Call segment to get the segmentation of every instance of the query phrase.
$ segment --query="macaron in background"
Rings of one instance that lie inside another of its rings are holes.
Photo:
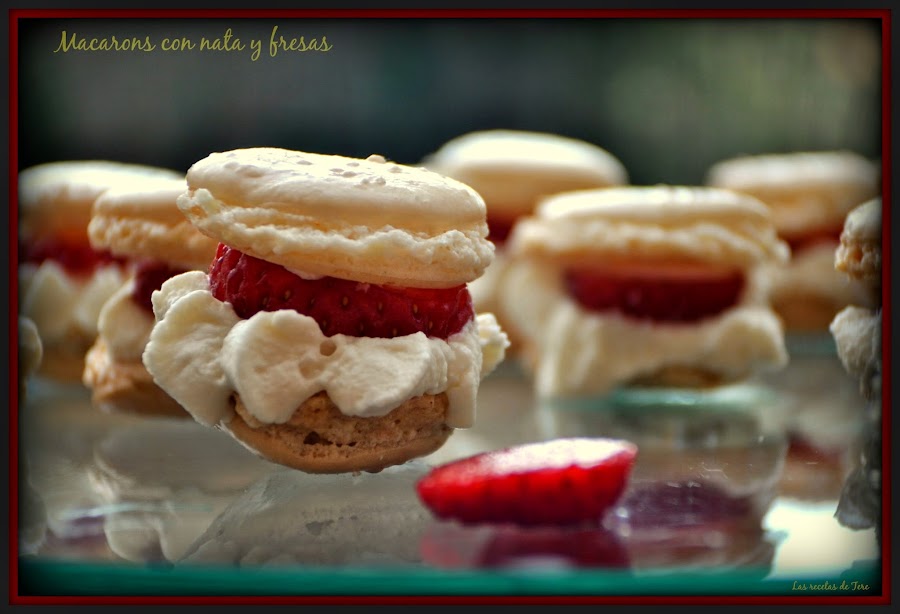
[[[880,190],[880,168],[878,164],[850,151],[817,151],[743,156],[720,161],[708,170],[706,183],[712,186],[735,190],[755,197],[770,207],[777,232],[791,247],[792,255],[790,261],[771,270],[773,284],[772,301],[788,332],[825,332],[834,316],[845,306],[868,301],[867,293],[861,285],[837,274],[834,269],[834,255],[845,218],[854,207],[876,196]]]
[[[86,355],[83,383],[92,390],[93,404],[105,411],[133,412],[144,415],[188,416],[181,406],[155,384],[142,363],[142,355],[154,322],[151,294],[168,278],[189,270],[207,270],[215,255],[217,243],[194,228],[177,207],[176,199],[188,189],[184,178],[159,177],[147,178],[111,188],[99,196],[93,205],[88,233],[92,248],[109,252],[124,262],[130,271],[129,279],[106,301],[99,314],[97,339]]]
[[[44,355],[40,371],[41,376],[64,382],[79,382],[84,365],[84,355],[96,337],[99,312],[103,304],[124,282],[127,272],[122,263],[108,252],[94,250],[90,245],[87,232],[93,202],[107,189],[152,177],[179,177],[177,171],[149,166],[94,160],[79,160],[47,163],[21,170],[18,177],[19,247],[19,313],[35,322],[44,347]]]
[[[490,232],[489,238],[497,247],[494,261],[482,277],[471,283],[471,291],[476,309],[496,313],[503,325],[503,316],[497,294],[506,266],[505,243],[517,220],[533,212],[541,198],[562,192],[619,185],[628,183],[628,174],[621,162],[605,149],[583,140],[550,133],[517,130],[495,129],[467,133],[450,140],[421,161],[425,167],[463,182],[480,194],[485,201]]]
[[[604,396],[620,386],[706,388],[744,380],[757,371],[782,368],[787,361],[782,326],[769,306],[766,279],[760,274],[761,266],[788,259],[787,246],[776,237],[768,209],[754,198],[718,188],[663,186],[628,186],[563,193],[543,200],[535,214],[517,223],[509,243],[510,269],[504,278],[503,307],[513,334],[526,340],[523,355],[540,397]]]

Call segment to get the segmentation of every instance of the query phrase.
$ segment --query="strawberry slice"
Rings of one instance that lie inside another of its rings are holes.
[[[31,243],[19,246],[19,261],[40,264],[49,259],[56,262],[72,275],[88,275],[100,266],[125,263],[125,259],[113,256],[110,252],[95,250],[87,243],[78,243],[53,239],[43,239]]]
[[[153,314],[151,296],[154,291],[160,289],[163,283],[170,278],[186,271],[182,269],[171,268],[165,263],[154,261],[143,261],[138,264],[135,271],[135,287],[131,298],[136,304]]]
[[[604,514],[622,495],[637,453],[637,446],[629,441],[598,438],[565,438],[545,442],[526,444],[480,454],[437,467],[417,483],[417,491],[421,500],[436,516],[446,519],[456,519],[466,524],[483,523],[510,523],[522,525],[567,525],[590,521],[599,522]]]
[[[569,293],[585,308],[596,312],[616,311],[633,318],[665,322],[693,322],[716,315],[737,304],[744,287],[744,275],[738,271],[710,273],[706,272],[691,272],[681,275],[669,275],[660,270],[656,275],[643,271],[638,275],[630,275],[626,272],[569,269],[563,275]]]
[[[291,309],[315,319],[326,336],[339,335],[391,338],[422,332],[429,336],[445,339],[458,332],[474,317],[472,300],[465,285],[442,289],[425,289],[384,286],[334,278],[304,279],[276,264],[250,256],[227,246],[220,244],[209,274],[212,293],[218,300],[230,303],[239,317],[246,319],[261,311]]]

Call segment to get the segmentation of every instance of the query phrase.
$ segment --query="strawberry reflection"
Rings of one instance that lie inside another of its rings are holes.
[[[523,527],[512,525],[493,525],[465,526],[451,522],[434,523],[425,533],[420,543],[421,556],[425,564],[441,568],[578,568],[628,569],[630,564],[628,553],[620,538],[614,533],[602,527]]]
[[[751,497],[731,494],[714,483],[692,480],[652,482],[635,482],[607,519],[607,525],[622,531],[645,530],[700,526],[720,526],[758,524],[760,516],[755,513],[755,503]]]
[[[453,522],[436,522],[427,529],[419,543],[423,564],[446,569],[589,569],[651,574],[676,569],[711,573],[739,569],[767,574],[771,568],[776,544],[773,536],[764,530],[761,523],[760,504],[756,499],[731,492],[714,484],[696,481],[664,481],[636,480],[618,503],[606,516],[601,526],[527,527],[507,524],[466,526]]]
[[[629,554],[633,569],[647,572],[672,568],[701,570],[714,572],[730,569],[758,569],[764,575],[770,570],[775,550],[774,538],[762,528],[761,519],[769,503],[768,498],[731,492],[715,483],[695,480],[667,481],[639,480],[632,483],[620,502],[605,519],[605,527],[621,536]]]

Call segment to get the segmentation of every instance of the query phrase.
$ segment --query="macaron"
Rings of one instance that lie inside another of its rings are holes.
[[[445,143],[421,162],[426,167],[467,184],[480,194],[485,201],[490,232],[489,239],[499,248],[494,261],[484,275],[472,283],[470,289],[476,309],[494,312],[503,321],[498,300],[497,291],[506,268],[506,259],[503,247],[517,220],[532,213],[542,198],[562,192],[619,185],[628,183],[628,174],[621,162],[605,149],[583,140],[550,133],[497,129],[466,133]]]
[[[270,148],[255,148],[215,153],[193,165],[187,173],[188,190],[178,199],[178,207],[200,231],[221,243],[209,273],[189,272],[167,280],[152,298],[156,321],[142,359],[153,379],[202,424],[223,428],[253,451],[270,460],[308,472],[376,471],[437,450],[455,429],[473,425],[478,382],[501,361],[508,341],[491,314],[475,315],[465,284],[481,275],[492,259],[483,201],[470,187],[427,170],[392,163],[379,156],[359,159]]]
[[[834,274],[833,259],[845,217],[856,206],[878,195],[880,188],[880,169],[878,164],[850,151],[820,151],[742,156],[721,161],[709,169],[707,179],[709,185],[738,191],[755,197],[770,207],[777,232],[791,247],[792,257],[789,263],[773,270],[772,302],[789,332],[825,331],[835,314],[846,305],[865,300],[865,290],[861,285]]]
[[[882,259],[881,254],[882,214],[881,198],[868,201],[853,209],[846,218],[840,238],[840,244],[835,253],[834,266],[839,275],[843,275],[859,282],[866,290],[869,300],[867,304],[855,304],[847,306],[836,315],[830,324],[829,329],[836,343],[838,357],[849,374],[859,381],[861,391],[866,398],[872,398],[880,387],[874,380],[881,378],[882,366],[882,324],[883,310],[881,304]]]
[[[92,248],[110,253],[127,264],[131,272],[130,278],[105,303],[98,316],[98,336],[85,358],[83,383],[92,390],[93,404],[104,411],[123,411],[149,415],[188,416],[178,403],[156,385],[142,362],[142,354],[154,323],[151,295],[166,279],[188,270],[207,270],[215,255],[217,242],[198,231],[177,208],[176,199],[188,188],[184,178],[157,176],[111,188],[99,196],[94,203],[88,234]]]
[[[20,314],[34,320],[44,345],[45,353],[40,372],[43,376],[64,381],[79,381],[84,365],[84,354],[96,337],[99,311],[106,299],[122,285],[127,274],[121,262],[107,252],[94,250],[89,243],[87,231],[94,200],[109,188],[155,176],[178,177],[177,171],[149,166],[92,160],[54,162],[35,166],[22,170],[18,176],[19,247],[19,280]]]
[[[880,197],[868,201],[856,207],[847,215],[840,236],[840,242],[835,255],[835,269],[851,278],[865,282],[874,292],[881,288],[882,258],[881,253],[882,231],[882,201]]]
[[[630,186],[563,193],[543,200],[534,215],[517,223],[508,247],[513,261],[504,282],[503,310],[513,334],[526,340],[525,362],[534,372],[537,392],[544,397],[606,394],[620,386],[710,387],[741,380],[760,369],[779,368],[787,362],[781,325],[769,307],[765,279],[759,275],[759,265],[787,261],[788,247],[777,238],[767,207],[755,199],[726,190],[679,186]]]
[[[467,184],[480,194],[486,203],[489,222],[496,222],[491,228],[493,241],[503,240],[516,218],[532,213],[541,198],[562,192],[624,184],[628,181],[627,171],[618,159],[603,148],[582,140],[549,133],[497,129],[467,133],[449,141],[422,161],[426,167]]]

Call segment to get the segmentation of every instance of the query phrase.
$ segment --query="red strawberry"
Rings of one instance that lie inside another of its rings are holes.
[[[568,438],[521,445],[480,454],[448,463],[434,469],[416,485],[420,499],[437,517],[458,520],[464,523],[511,523],[523,525],[561,525],[600,520],[604,513],[621,497],[637,453],[637,446],[629,441],[595,438]]]
[[[423,289],[376,285],[330,277],[308,280],[295,275],[283,267],[242,253],[221,244],[210,270],[210,284],[213,295],[220,301],[231,303],[237,315],[246,319],[258,312],[291,309],[314,318],[325,335],[343,334],[347,335],[389,338],[424,332],[427,336],[445,339],[461,330],[474,316],[471,298],[465,285],[444,289]]]
[[[505,243],[509,236],[516,221],[515,217],[504,216],[504,217],[488,214],[487,219],[489,231],[488,239],[496,245],[501,246]]]
[[[617,311],[632,318],[669,322],[691,322],[716,315],[736,304],[744,287],[744,276],[737,271],[717,276],[699,275],[695,277],[639,276],[632,277],[587,270],[568,270],[565,274],[565,281],[571,295],[585,308],[595,311]]]
[[[163,283],[168,279],[186,271],[172,268],[164,263],[153,261],[145,261],[138,264],[135,273],[135,288],[131,297],[138,305],[152,313],[152,307],[151,296],[154,291],[160,289]]]
[[[126,260],[113,256],[110,252],[95,250],[86,242],[80,243],[50,239],[45,239],[19,246],[19,261],[39,264],[47,260],[52,260],[56,262],[72,275],[86,275],[92,273],[98,266],[113,264],[123,264]]]

